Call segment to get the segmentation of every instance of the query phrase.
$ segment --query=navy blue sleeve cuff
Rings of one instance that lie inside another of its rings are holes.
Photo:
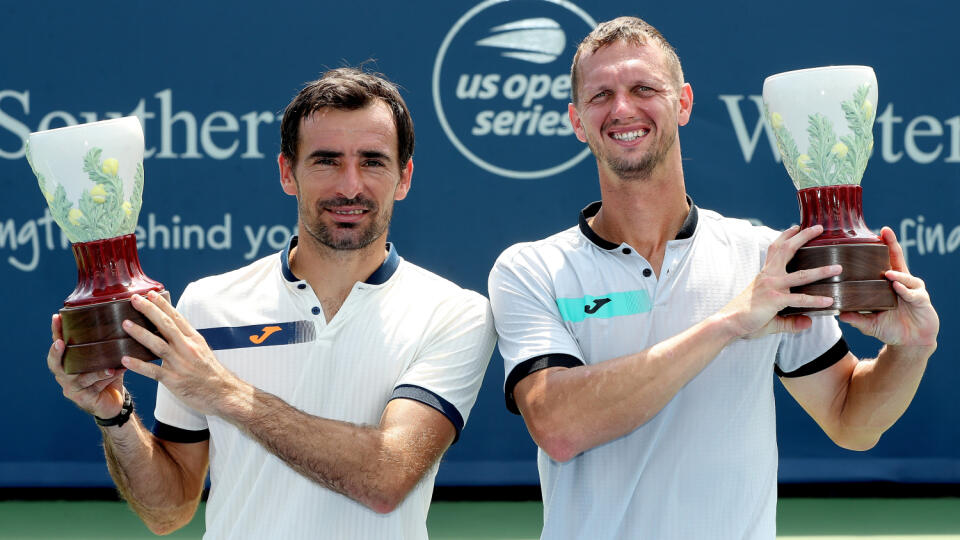
[[[508,376],[504,387],[506,406],[509,411],[519,415],[520,413],[515,401],[513,392],[515,387],[522,379],[531,374],[540,370],[552,367],[562,367],[571,368],[585,365],[581,360],[573,356],[566,354],[550,354],[539,356],[526,360],[515,366]]]
[[[405,399],[409,399],[420,402],[433,408],[448,418],[453,425],[456,431],[455,437],[453,443],[456,443],[460,436],[464,423],[463,417],[454,405],[435,393],[425,388],[413,385],[400,385],[395,388],[390,400],[401,398]]]
[[[791,372],[784,372],[775,363],[774,368],[776,374],[781,377],[788,378],[802,377],[816,373],[826,369],[832,366],[842,359],[850,350],[848,345],[845,340],[841,337],[836,344],[820,356],[812,361]]]
[[[157,438],[167,441],[178,443],[196,443],[209,440],[210,436],[208,429],[198,430],[188,430],[176,427],[157,421],[156,421],[152,431]]]

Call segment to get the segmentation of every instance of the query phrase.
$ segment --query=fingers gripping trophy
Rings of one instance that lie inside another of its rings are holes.
[[[78,269],[78,283],[60,311],[65,349],[63,359],[64,372],[71,374],[121,367],[120,360],[124,354],[150,360],[156,356],[126,334],[120,326],[125,319],[155,331],[155,327],[130,304],[130,296],[154,290],[170,299],[162,284],[146,276],[140,265],[134,232],[142,202],[144,137],[138,117],[125,117],[33,133],[29,137],[26,155],[55,221],[71,242]]]
[[[800,248],[787,267],[789,272],[835,264],[843,265],[841,275],[790,290],[811,295],[834,297],[834,304],[827,308],[786,308],[781,315],[820,311],[833,314],[847,311],[870,312],[894,309],[897,305],[897,296],[883,274],[891,268],[888,249],[882,240],[866,226],[863,216],[861,180],[873,147],[872,131],[878,94],[876,77],[872,68],[865,66],[834,66],[786,72],[767,77],[762,88],[767,120],[775,134],[782,161],[798,192],[802,229],[819,224],[824,228],[823,233]]]

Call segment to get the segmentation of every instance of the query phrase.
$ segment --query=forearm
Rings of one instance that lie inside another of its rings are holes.
[[[376,426],[364,426],[312,416],[291,406],[276,396],[250,387],[250,391],[239,393],[221,416],[249,434],[268,450],[301,474],[327,488],[350,498],[378,512],[384,513],[392,511],[418,481],[422,472],[432,465],[432,459],[412,447],[408,452],[396,445],[400,438]],[[429,458],[431,463],[417,463]]]
[[[524,389],[531,399],[520,406],[535,441],[556,460],[565,461],[584,451],[629,433],[653,417],[726,346],[737,337],[726,315],[716,314],[677,335],[640,352],[591,365],[552,371],[532,383],[542,387]]]
[[[165,534],[177,529],[189,522],[196,510],[202,490],[202,483],[192,486],[186,481],[184,472],[172,457],[134,415],[123,427],[101,427],[108,469],[121,494],[149,528],[157,534]]]
[[[874,446],[882,434],[898,420],[912,401],[925,370],[928,358],[937,347],[901,347],[885,345],[876,359],[860,361],[855,368],[845,395],[841,396],[843,401],[838,433],[833,439],[846,448],[864,450]]]

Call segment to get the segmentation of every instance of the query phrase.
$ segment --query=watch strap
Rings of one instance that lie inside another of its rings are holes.
[[[120,413],[113,417],[108,419],[101,418],[94,415],[96,423],[101,426],[115,426],[119,427],[128,421],[134,410],[133,400],[131,395],[124,387],[124,401]]]

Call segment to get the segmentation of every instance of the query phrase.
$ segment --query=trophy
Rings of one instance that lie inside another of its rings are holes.
[[[140,266],[134,232],[142,202],[144,137],[139,119],[133,116],[32,133],[29,137],[26,155],[54,219],[70,241],[78,269],[78,283],[60,311],[65,348],[63,366],[66,373],[80,373],[121,367],[120,360],[124,354],[147,360],[155,358],[154,354],[126,334],[121,327],[122,320],[128,319],[156,333],[154,325],[131,306],[130,296],[154,290],[170,299],[162,284],[147,277]]]
[[[767,120],[775,135],[783,164],[797,189],[802,229],[819,224],[824,228],[823,233],[800,248],[787,267],[789,272],[835,264],[842,264],[843,270],[840,275],[803,286],[790,288],[792,292],[834,297],[833,305],[826,308],[785,308],[780,315],[804,313],[834,314],[845,311],[872,312],[894,309],[898,299],[884,273],[890,268],[888,247],[865,225],[863,217],[861,180],[873,147],[872,131],[878,94],[876,78],[872,68],[865,66],[833,66],[785,72],[767,77],[762,88]]]

